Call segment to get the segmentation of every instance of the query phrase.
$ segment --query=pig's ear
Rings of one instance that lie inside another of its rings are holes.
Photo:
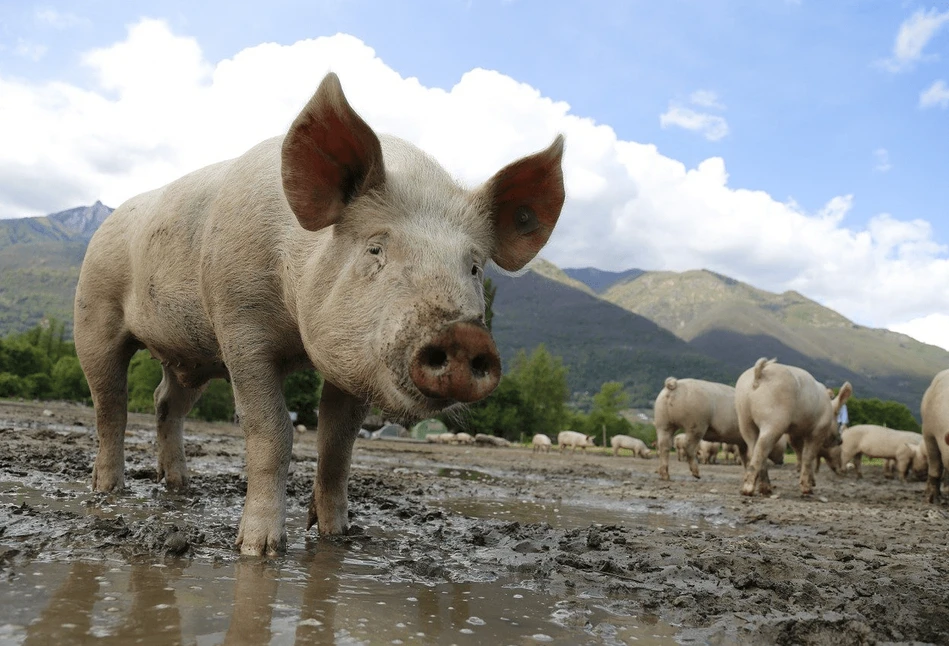
[[[565,198],[563,175],[561,164],[565,139],[559,134],[552,144],[545,150],[520,159],[502,169],[487,182],[484,188],[493,214],[497,242],[493,255],[494,262],[503,269],[510,271],[519,270],[536,255],[548,240],[558,220]]]
[[[282,145],[281,172],[284,192],[291,208],[304,229],[315,231],[337,222],[347,204],[357,197],[383,184],[385,176],[381,147],[378,137],[350,106],[343,93],[338,77],[333,73],[328,73],[314,95],[291,125]]]
[[[845,403],[852,396],[853,390],[851,385],[849,382],[845,382],[838,393],[837,398],[839,400],[837,404],[838,408]]]

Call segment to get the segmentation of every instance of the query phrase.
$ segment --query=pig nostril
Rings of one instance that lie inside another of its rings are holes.
[[[481,378],[486,377],[490,369],[490,361],[486,355],[477,355],[470,363],[473,375],[477,378]]]
[[[422,362],[426,367],[435,368],[442,368],[447,364],[448,360],[447,353],[441,348],[430,346],[423,350],[421,358]]]

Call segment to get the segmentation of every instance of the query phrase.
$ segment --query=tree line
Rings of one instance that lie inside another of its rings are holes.
[[[630,404],[629,390],[621,382],[605,382],[597,394],[572,397],[567,382],[568,370],[561,357],[553,355],[541,344],[529,352],[519,351],[494,392],[487,398],[459,412],[443,414],[441,418],[450,428],[504,437],[512,441],[529,441],[536,432],[555,437],[560,430],[573,430],[594,436],[599,444],[607,443],[616,434],[629,435],[650,443],[655,439],[655,427],[642,421],[632,421],[622,414]],[[0,340],[0,397],[45,400],[51,399],[91,403],[90,391],[71,340],[67,338],[65,323],[50,317],[24,333],[10,335]],[[848,402],[850,424],[876,424],[920,433],[920,425],[906,406],[895,401],[851,398]],[[162,378],[162,367],[145,349],[133,355],[128,371],[129,411],[154,413],[153,394]],[[285,382],[284,392],[288,409],[297,413],[297,422],[312,427],[316,425],[316,412],[323,381],[317,372],[308,370],[291,374]],[[235,419],[234,399],[230,384],[221,378],[211,381],[191,413],[192,417],[209,421]],[[489,304],[494,291],[488,279],[486,286]]]

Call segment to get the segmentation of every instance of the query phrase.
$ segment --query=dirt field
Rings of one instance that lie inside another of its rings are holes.
[[[655,461],[595,454],[531,454],[530,450],[445,446],[389,441],[357,441],[350,493],[354,532],[343,539],[321,540],[302,531],[315,468],[314,432],[297,435],[289,484],[288,555],[274,560],[239,559],[233,548],[244,492],[242,435],[232,425],[190,423],[185,434],[193,487],[187,496],[170,495],[154,482],[154,425],[148,416],[131,415],[126,444],[128,490],[121,497],[91,494],[88,486],[96,443],[91,409],[74,405],[0,402],[0,579],[0,643],[272,643],[565,643],[777,643],[782,644],[949,643],[949,514],[946,507],[923,504],[923,483],[884,480],[880,467],[866,467],[862,482],[820,470],[815,497],[800,499],[793,465],[771,470],[778,495],[768,499],[739,497],[739,466],[703,464],[699,482],[672,456],[672,482],[660,482]]]

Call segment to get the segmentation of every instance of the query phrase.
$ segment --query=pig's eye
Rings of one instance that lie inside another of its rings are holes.
[[[368,249],[368,253],[372,254],[373,255],[380,255],[382,251],[382,249],[381,245],[371,245]]]
[[[477,264],[473,264],[471,270],[471,274],[473,277],[477,277],[480,275],[481,269]]]

